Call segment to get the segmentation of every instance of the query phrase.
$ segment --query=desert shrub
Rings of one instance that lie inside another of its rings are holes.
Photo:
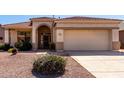
[[[2,50],[7,51],[11,48],[12,48],[14,47],[9,45],[11,44],[5,44],[4,47],[4,49]]]
[[[33,69],[35,72],[39,72],[39,73],[48,75],[51,74],[63,74],[65,70],[66,60],[63,58],[59,56],[47,55],[46,56],[40,57],[36,60],[35,60],[33,65]]]
[[[8,53],[12,53],[13,48],[10,48],[8,51]]]
[[[4,50],[7,51],[8,51],[9,47],[10,49],[10,44],[5,44],[4,46]]]
[[[25,41],[23,42],[22,51],[27,51],[32,49],[32,45],[29,41]]]
[[[19,51],[15,48],[11,48],[7,51],[10,53],[12,53],[12,55],[18,54],[16,53]]]
[[[13,48],[12,53],[13,55],[17,54],[18,50],[15,48]]]
[[[8,51],[11,47],[12,48],[14,47],[10,46],[10,44],[2,44],[4,45],[0,45],[0,50]]]
[[[23,50],[21,49],[23,46],[23,42],[20,41],[15,43],[15,47],[19,49],[19,50]]]
[[[22,41],[24,42],[19,41],[21,42],[16,42],[15,45],[16,48],[22,51],[27,51],[32,49],[32,44],[28,41]]]
[[[0,46],[0,50],[4,50],[4,45],[2,43]]]

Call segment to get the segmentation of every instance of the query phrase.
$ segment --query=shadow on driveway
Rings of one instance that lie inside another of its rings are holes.
[[[71,51],[73,52],[68,52],[70,56],[124,56],[124,51]]]

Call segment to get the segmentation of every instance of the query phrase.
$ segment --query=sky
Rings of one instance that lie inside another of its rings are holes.
[[[16,23],[21,22],[30,21],[30,18],[41,17],[54,17],[51,15],[0,15],[0,24],[5,24]],[[61,18],[73,16],[81,16],[92,17],[105,18],[118,19],[123,19],[124,21],[124,15],[54,15],[56,19],[57,18],[60,17]]]

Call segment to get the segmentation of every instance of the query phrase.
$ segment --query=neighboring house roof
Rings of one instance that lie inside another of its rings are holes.
[[[30,24],[30,22],[21,22],[19,23],[7,24],[2,26],[2,27],[12,29],[16,28],[19,29],[31,29],[32,27]]]

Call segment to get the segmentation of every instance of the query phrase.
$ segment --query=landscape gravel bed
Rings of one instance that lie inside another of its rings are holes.
[[[32,68],[33,60],[37,58],[39,56],[38,54],[34,52],[24,53],[23,52],[19,53],[16,55],[11,56],[11,54],[6,52],[0,52],[0,78],[38,78],[42,77],[41,75],[37,75],[32,73]],[[66,70],[64,75],[56,77],[59,78],[94,78],[94,76],[88,71],[74,60],[71,57],[67,56],[66,55],[67,61]]]

